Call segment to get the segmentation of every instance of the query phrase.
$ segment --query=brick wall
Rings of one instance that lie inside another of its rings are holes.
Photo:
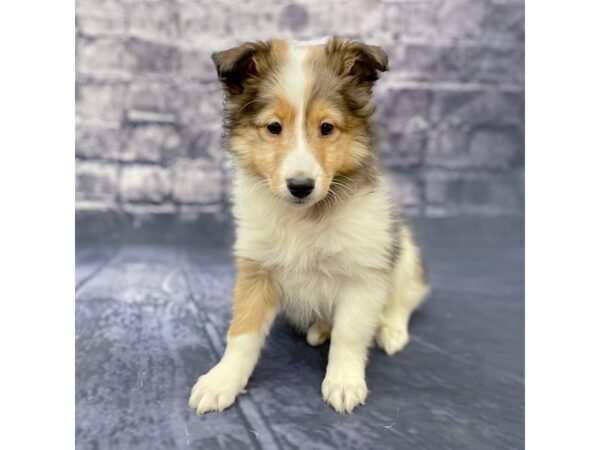
[[[247,40],[279,38],[311,39],[333,34],[360,39],[383,47],[389,55],[390,69],[376,87],[377,114],[381,130],[381,157],[395,186],[396,200],[412,215],[509,214],[523,211],[524,121],[524,5],[520,0],[429,0],[367,1],[363,0],[243,1],[195,1],[77,0],[76,7],[76,151],[77,209],[79,214],[105,212],[138,219],[167,214],[190,222],[205,214],[227,218],[229,162],[220,146],[222,97],[209,53]]]

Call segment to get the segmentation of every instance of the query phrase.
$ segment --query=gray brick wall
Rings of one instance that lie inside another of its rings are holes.
[[[364,0],[240,1],[205,1],[77,0],[76,7],[76,180],[77,212],[107,212],[139,218],[167,214],[191,222],[203,214],[226,217],[230,175],[229,162],[220,146],[222,97],[209,54],[247,40],[279,38],[310,39],[336,34],[381,45],[389,55],[391,70],[382,77],[376,90],[381,137],[380,156],[395,186],[394,196],[409,215],[502,214],[520,213],[523,208],[524,124],[524,6],[522,0],[408,0],[368,1]]]

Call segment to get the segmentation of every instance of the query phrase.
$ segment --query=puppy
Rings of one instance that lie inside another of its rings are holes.
[[[396,214],[376,159],[373,117],[372,89],[381,72],[387,71],[387,56],[380,48],[334,37],[321,44],[305,44],[275,40],[247,44],[212,55],[226,95],[225,112],[226,144],[234,160],[233,214],[236,222],[235,252],[238,274],[233,293],[233,316],[228,332],[226,350],[220,362],[196,382],[188,404],[199,413],[227,409],[244,389],[258,360],[261,348],[277,313],[281,312],[299,329],[305,332],[308,343],[316,347],[331,338],[328,365],[322,387],[323,399],[339,412],[350,412],[367,398],[365,370],[370,343],[374,340],[390,356],[403,348],[409,340],[407,328],[411,312],[420,304],[428,292],[418,248],[406,223]]]

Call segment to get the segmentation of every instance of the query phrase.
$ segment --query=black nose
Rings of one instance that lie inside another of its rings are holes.
[[[286,182],[288,189],[293,196],[300,199],[308,196],[313,191],[314,187],[314,180],[311,178],[288,178]]]

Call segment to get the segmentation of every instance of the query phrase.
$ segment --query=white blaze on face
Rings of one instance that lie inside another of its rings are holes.
[[[284,184],[286,179],[296,177],[306,177],[315,179],[315,191],[318,191],[323,171],[310,149],[306,138],[305,119],[306,113],[305,108],[309,91],[309,83],[304,62],[307,51],[307,47],[290,44],[287,61],[282,73],[282,82],[283,92],[287,99],[294,107],[296,114],[294,134],[295,138],[294,147],[284,159],[281,166],[281,177]]]

